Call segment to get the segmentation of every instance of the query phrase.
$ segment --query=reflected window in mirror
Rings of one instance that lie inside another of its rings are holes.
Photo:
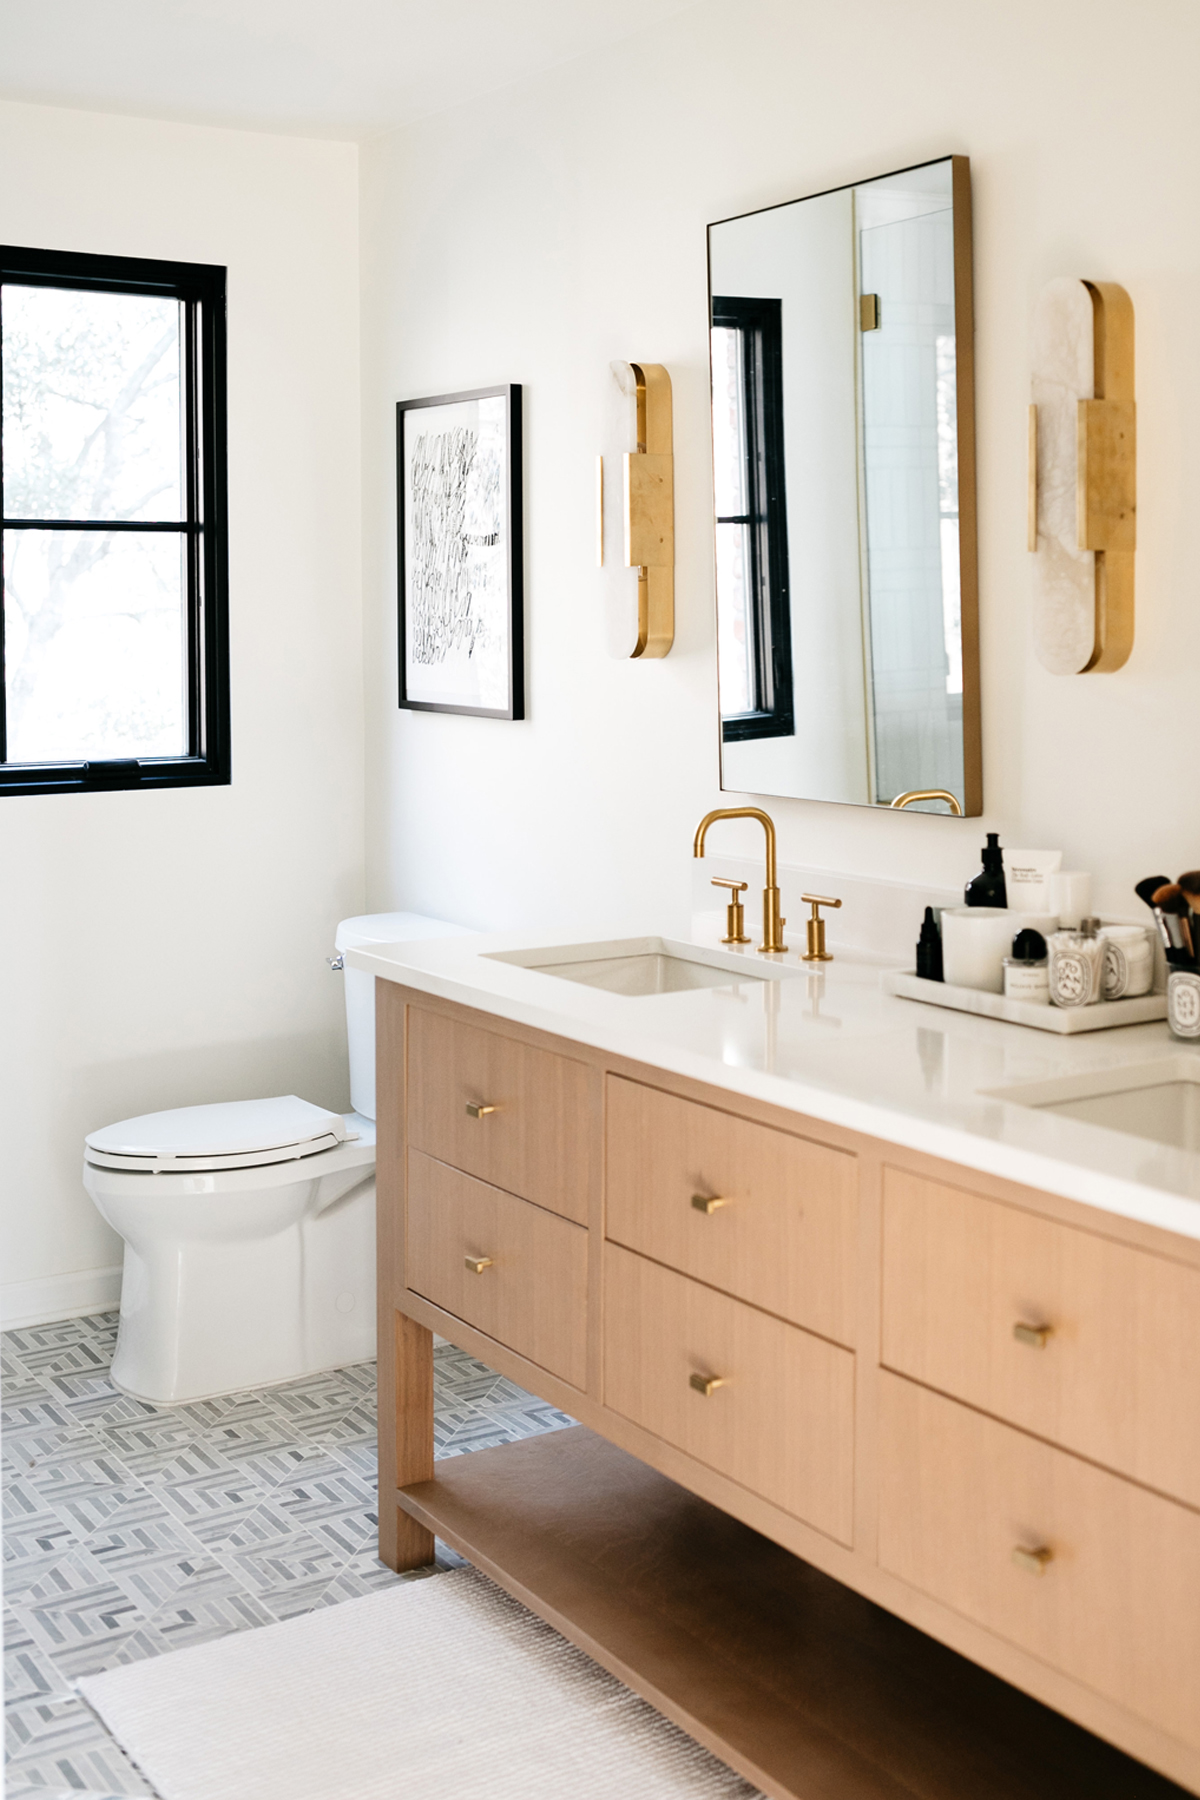
[[[778,298],[713,296],[711,305],[712,337],[714,478],[718,587],[729,603],[721,610],[718,648],[723,740],[792,736],[794,728],[791,639],[784,470],[781,304]]]
[[[729,791],[886,806],[907,790],[937,788],[952,791],[967,815],[982,809],[975,542],[970,187],[967,159],[955,156],[710,226],[709,247],[722,786]]]

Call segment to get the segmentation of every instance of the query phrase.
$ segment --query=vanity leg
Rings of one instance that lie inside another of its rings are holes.
[[[432,1478],[434,1469],[433,1446],[433,1332],[394,1310],[394,1349],[389,1382],[381,1366],[379,1430],[379,1559],[397,1572],[424,1566],[434,1561],[434,1536],[393,1503],[395,1489]]]

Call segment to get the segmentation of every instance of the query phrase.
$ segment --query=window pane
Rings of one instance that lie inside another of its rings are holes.
[[[712,328],[713,432],[715,510],[719,517],[741,516],[749,511],[747,472],[747,442],[743,364],[743,333],[738,328],[718,326]]]
[[[721,716],[727,718],[755,710],[757,703],[753,653],[754,647],[749,584],[750,578],[750,554],[749,527],[736,524],[719,524],[716,529],[716,570],[718,601],[718,672]]]
[[[4,394],[4,512],[9,518],[178,520],[182,519],[181,350],[182,304],[173,299],[4,284],[2,296]]]
[[[4,533],[5,649],[9,762],[41,762],[186,755],[187,750],[185,590],[183,534],[11,530]]]

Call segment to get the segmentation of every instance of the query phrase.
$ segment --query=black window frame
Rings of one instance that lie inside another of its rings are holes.
[[[715,523],[748,525],[751,552],[749,624],[751,631],[756,707],[742,714],[721,715],[722,740],[728,742],[794,735],[795,723],[784,451],[782,365],[782,303],[780,298],[711,296],[711,326],[736,329],[741,333],[746,429],[746,485],[751,507],[746,515],[718,516]]]
[[[47,763],[10,763],[6,761],[3,577],[0,571],[0,794],[40,794],[127,789],[227,785],[231,780],[229,643],[225,268],[221,266],[56,251],[0,245],[0,310],[3,284],[154,295],[178,299],[184,306],[185,503],[181,522],[10,519],[3,512],[3,444],[0,432],[0,529],[159,531],[176,532],[185,542],[188,750],[184,756]]]

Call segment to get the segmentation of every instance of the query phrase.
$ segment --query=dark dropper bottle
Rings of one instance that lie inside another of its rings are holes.
[[[943,959],[942,942],[939,927],[932,907],[927,905],[916,951],[916,973],[918,977],[935,981],[943,981]]]
[[[1006,883],[1002,855],[997,833],[987,833],[987,843],[982,852],[983,862],[982,871],[967,883],[964,894],[966,906],[1007,907]]]

